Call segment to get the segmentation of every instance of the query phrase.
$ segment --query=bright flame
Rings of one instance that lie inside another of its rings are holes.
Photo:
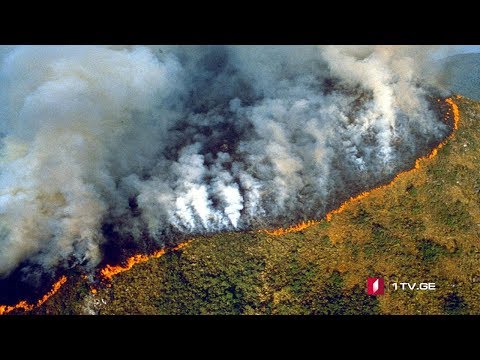
[[[134,265],[145,262],[153,258],[159,258],[166,253],[167,249],[161,249],[149,255],[138,254],[128,258],[124,265],[106,265],[100,272],[102,278],[109,280],[114,276],[120,273],[130,270]],[[171,249],[171,250],[176,251],[181,249],[187,246],[192,240],[185,241],[187,242],[182,243]],[[96,291],[94,292],[91,293],[96,293]]]
[[[26,301],[21,301],[15,305],[11,306],[5,305],[0,305],[0,315],[4,315],[16,310],[30,311],[37,307],[41,306],[45,302],[58,291],[67,280],[67,276],[62,276],[58,281],[54,283],[51,290],[35,303],[31,304]]]
[[[303,230],[320,222],[313,220],[307,220],[309,221],[304,221],[298,224],[293,225],[285,229],[281,228],[273,230],[261,230],[259,231],[264,232],[269,235],[278,236],[294,232],[298,232]]]
[[[460,113],[457,104],[451,99],[453,98],[448,98],[445,100],[449,105],[450,103],[453,113],[453,119],[454,123],[453,124],[453,128],[454,130],[458,130],[459,123],[460,119]],[[459,95],[456,96],[457,99],[461,99],[461,96]]]

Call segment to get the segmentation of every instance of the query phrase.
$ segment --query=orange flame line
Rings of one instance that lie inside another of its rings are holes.
[[[60,289],[67,280],[67,276],[62,276],[58,281],[53,284],[52,289],[48,292],[40,299],[35,303],[31,304],[26,301],[21,301],[15,305],[11,306],[5,305],[0,305],[0,315],[4,315],[16,310],[30,311],[40,306],[44,303]]]
[[[110,280],[116,275],[123,272],[130,270],[134,265],[145,262],[153,258],[159,258],[166,253],[167,249],[161,249],[149,255],[139,254],[129,257],[126,261],[124,265],[107,265],[102,269],[100,271],[101,276],[106,280]],[[181,249],[187,246],[192,240],[189,240],[178,245],[170,250],[176,251]],[[96,289],[92,289],[92,293],[96,293]]]
[[[281,228],[272,230],[260,230],[261,232],[265,232],[266,234],[274,236],[278,236],[290,233],[297,232],[301,231],[318,223],[319,223],[319,221],[311,220],[307,220],[309,221],[304,221],[298,224],[293,225],[285,229]]]
[[[421,168],[424,162],[432,159],[437,155],[439,150],[449,141],[454,137],[454,131],[448,137],[437,145],[428,155],[416,159],[415,164],[413,168],[399,173],[388,183],[368,191],[363,192],[356,196],[350,198],[344,202],[337,208],[327,213],[325,216],[327,222],[331,221],[333,215],[343,212],[349,205],[367,197],[372,193],[392,186],[398,179],[406,174],[417,170]],[[319,221],[314,220],[310,220],[289,227],[285,229],[281,228],[273,230],[260,230],[260,232],[264,232],[269,235],[278,236],[293,232],[297,232],[319,223]],[[453,113],[453,130],[458,130],[460,119],[460,113],[457,105],[452,98],[448,98],[444,101],[450,105]],[[455,97],[460,100],[461,96],[458,95]],[[446,115],[450,115],[448,111]]]

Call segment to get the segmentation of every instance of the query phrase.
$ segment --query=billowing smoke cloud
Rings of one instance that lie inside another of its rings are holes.
[[[399,170],[409,167],[416,156],[447,134],[448,128],[434,113],[429,104],[428,81],[422,77],[432,49],[424,47],[366,47],[312,46],[290,47],[236,46],[152,47],[49,46],[45,47],[20,47],[6,50],[1,68],[0,111],[1,153],[0,164],[0,274],[5,276],[19,266],[41,268],[44,272],[76,266],[93,269],[102,258],[102,243],[130,241],[141,247],[148,241],[159,246],[179,235],[245,229],[271,225],[287,225],[293,221],[320,217],[347,197],[389,179]]]

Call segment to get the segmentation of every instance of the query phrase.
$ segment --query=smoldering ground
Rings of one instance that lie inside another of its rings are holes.
[[[0,274],[7,279],[13,275],[32,285],[61,269],[93,270],[110,251],[119,253],[163,246],[187,235],[288,225],[299,220],[319,218],[348,197],[392,178],[396,172],[411,167],[415,159],[447,135],[449,128],[431,106],[433,97],[447,95],[438,90],[433,74],[426,75],[435,48],[396,46],[214,46],[102,47],[98,46],[21,46],[2,51],[0,106],[1,155],[0,166]]]

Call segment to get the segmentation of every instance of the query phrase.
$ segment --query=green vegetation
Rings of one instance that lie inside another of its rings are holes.
[[[478,128],[480,117],[480,104],[464,99],[457,100],[461,115],[460,128],[450,142],[440,150],[436,158],[422,163],[421,169],[403,175],[390,187],[374,191],[367,197],[346,207],[344,212],[334,215],[330,223],[324,221],[300,232],[277,236],[254,232],[220,234],[196,238],[186,247],[178,251],[170,251],[163,257],[151,260],[115,277],[110,287],[101,287],[96,295],[91,295],[84,279],[71,280],[36,313],[84,313],[92,311],[102,314],[451,314],[480,313],[480,132]],[[436,282],[436,291],[394,291],[389,288],[384,296],[374,297],[366,295],[365,286],[368,276],[384,276],[386,285],[390,282]]]

